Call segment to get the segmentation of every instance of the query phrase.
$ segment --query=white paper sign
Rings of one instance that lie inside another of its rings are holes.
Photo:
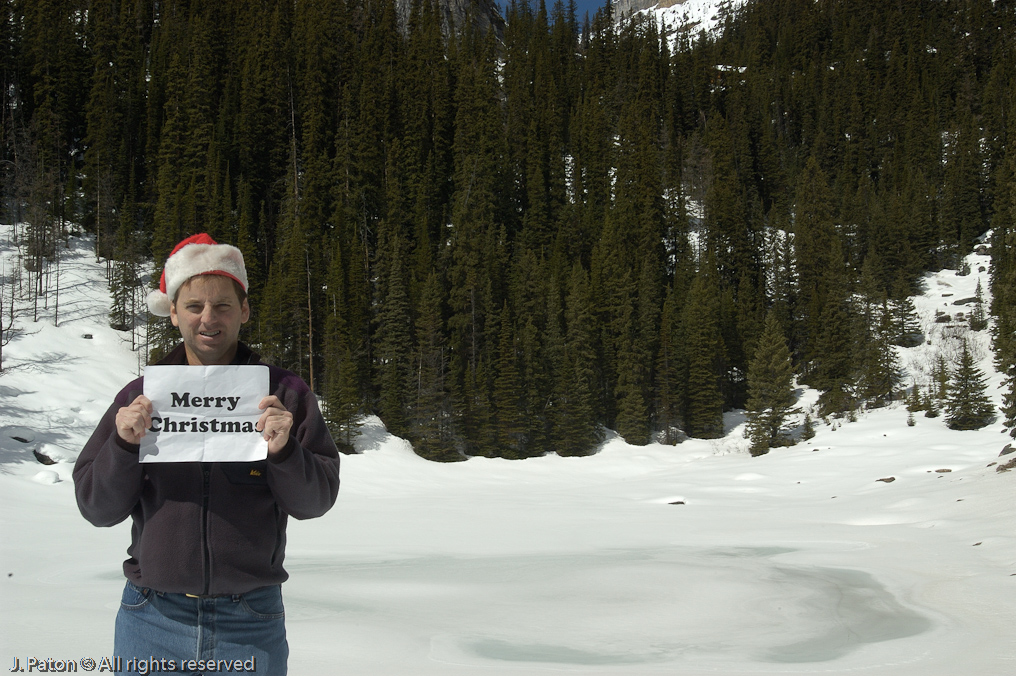
[[[216,365],[210,366],[159,365],[146,367],[144,378],[144,393],[153,403],[152,424],[140,443],[140,463],[205,461],[215,462],[264,460],[267,456],[268,444],[254,426],[262,412],[257,406],[269,392],[269,368],[263,365]]]

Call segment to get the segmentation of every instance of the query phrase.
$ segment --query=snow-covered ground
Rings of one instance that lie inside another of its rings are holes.
[[[819,423],[813,440],[754,459],[747,455],[741,416],[733,415],[724,439],[635,447],[611,437],[592,458],[478,459],[446,466],[423,461],[372,418],[359,439],[359,455],[343,457],[343,483],[337,506],[323,518],[290,524],[285,586],[292,674],[396,675],[679,674],[832,674],[993,676],[1016,673],[1016,474],[994,471],[1004,441],[999,422],[975,432],[958,432],[920,414],[909,428],[906,409],[896,406],[862,413],[856,422]],[[103,264],[95,264],[88,241],[75,239],[62,264],[61,319],[56,327],[49,312],[5,348],[0,393],[0,660],[39,658],[74,660],[109,656],[130,526],[96,529],[80,518],[74,502],[71,470],[76,454],[115,392],[137,371],[137,358],[122,335],[108,328]],[[926,296],[915,299],[933,343],[903,353],[903,364],[916,372],[940,337],[931,317],[946,302],[972,296],[978,276],[987,288],[986,256],[972,255],[969,277],[948,270],[928,277]],[[984,331],[978,333],[981,364],[997,386]],[[6,227],[0,230],[0,254],[11,257]],[[58,462],[40,465],[35,448]]]

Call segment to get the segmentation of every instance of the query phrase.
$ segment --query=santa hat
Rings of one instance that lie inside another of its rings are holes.
[[[242,253],[235,247],[225,244],[217,244],[208,234],[202,233],[184,239],[175,247],[167,260],[161,277],[159,289],[151,291],[147,299],[150,311],[154,315],[164,317],[170,316],[171,304],[181,286],[194,276],[201,275],[220,275],[228,277],[239,283],[246,293],[248,286],[248,282]]]

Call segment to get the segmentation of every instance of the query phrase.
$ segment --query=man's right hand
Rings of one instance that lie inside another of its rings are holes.
[[[123,441],[132,444],[140,444],[141,439],[145,436],[147,430],[151,427],[152,421],[151,416],[153,409],[151,401],[143,395],[139,395],[130,405],[120,408],[116,416],[116,425],[117,433]]]

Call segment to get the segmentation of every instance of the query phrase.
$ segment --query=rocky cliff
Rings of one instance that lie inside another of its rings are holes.
[[[493,0],[438,0],[439,10],[442,15],[444,30],[446,35],[459,31],[470,22],[482,31],[493,30],[499,41],[503,39],[505,23],[497,3]],[[401,25],[405,27],[408,23],[413,0],[397,0],[396,5]]]

